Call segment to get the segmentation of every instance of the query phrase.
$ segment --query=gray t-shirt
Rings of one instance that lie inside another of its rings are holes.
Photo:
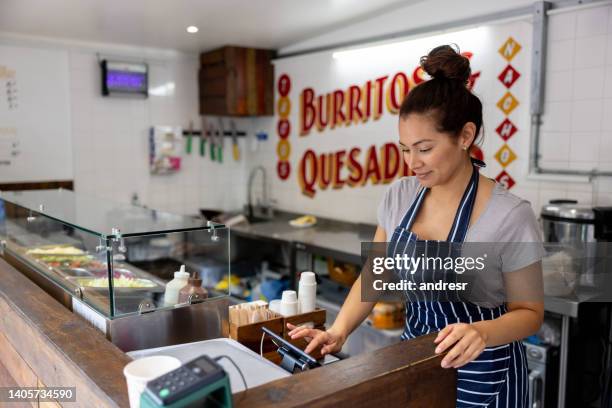
[[[473,293],[475,304],[485,307],[495,307],[505,302],[505,293],[502,273],[516,271],[542,259],[545,253],[542,243],[542,235],[535,215],[529,202],[511,193],[498,182],[494,188],[492,196],[477,220],[469,228],[464,242],[479,243],[492,243],[499,244],[499,260],[487,262],[486,276],[478,282]],[[417,178],[413,176],[398,179],[390,185],[379,205],[377,213],[379,226],[384,229],[389,240],[415,198],[420,186]]]

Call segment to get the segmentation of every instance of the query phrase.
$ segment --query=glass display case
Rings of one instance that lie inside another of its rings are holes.
[[[160,318],[166,312],[164,327],[168,326],[169,313],[177,314],[178,309],[190,312],[196,305],[210,303],[227,297],[230,292],[229,232],[223,225],[192,217],[181,216],[132,205],[118,204],[66,190],[0,192],[0,251],[6,259],[70,308],[112,337],[111,322],[124,319],[124,326],[127,317],[155,315],[153,327],[160,324]],[[185,265],[187,285],[181,289],[175,285],[165,287],[182,265]],[[168,341],[159,340],[152,344],[166,345]]]

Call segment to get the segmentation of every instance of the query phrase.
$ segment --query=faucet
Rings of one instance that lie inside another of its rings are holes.
[[[262,171],[262,205],[266,206],[268,203],[266,187],[266,169],[261,165],[253,168],[250,173],[247,188],[248,210],[248,215],[249,219],[252,219],[254,214],[252,202],[252,184],[258,170]]]

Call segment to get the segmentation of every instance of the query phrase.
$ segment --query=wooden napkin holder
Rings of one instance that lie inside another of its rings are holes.
[[[263,333],[262,326],[264,326],[297,347],[303,350],[306,348],[307,342],[303,339],[291,339],[288,334],[290,330],[285,326],[289,323],[298,326],[304,324],[311,323],[315,329],[325,330],[326,313],[326,309],[316,309],[311,312],[285,317],[278,315],[274,318],[259,322],[243,325],[237,325],[232,322],[230,324],[229,337],[237,341],[258,354],[260,353],[261,338]],[[280,356],[277,352],[278,347],[274,344],[269,336],[265,336],[263,344],[263,356],[268,359],[278,364],[281,360]],[[320,349],[310,354],[316,359],[321,358]]]

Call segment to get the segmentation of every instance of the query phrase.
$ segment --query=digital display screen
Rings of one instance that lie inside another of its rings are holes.
[[[209,363],[206,359],[203,358],[199,359],[195,362],[203,371],[203,372],[207,374],[212,372],[216,370],[216,367]]]
[[[134,72],[108,71],[106,79],[107,80],[106,84],[108,88],[116,89],[131,90],[137,90],[141,91],[146,89],[147,79],[146,74]]]
[[[147,96],[148,92],[148,68],[146,64],[142,63],[132,63],[108,61],[104,60],[101,65],[102,69],[102,94],[106,96],[114,94],[134,94],[142,96]]]

